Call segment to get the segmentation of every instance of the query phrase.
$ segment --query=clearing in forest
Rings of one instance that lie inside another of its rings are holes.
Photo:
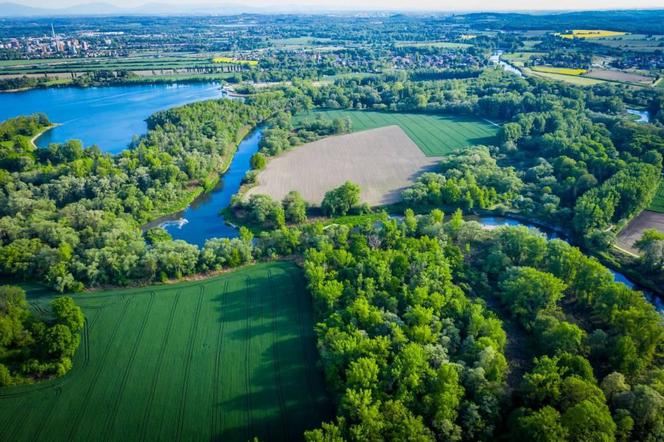
[[[311,305],[301,272],[292,263],[277,262],[257,265],[207,280],[138,289],[75,295],[76,301],[83,309],[87,320],[72,371],[62,378],[42,383],[0,390],[0,441],[166,440],[200,440],[247,441],[255,436],[262,440],[300,440],[305,430],[317,427],[332,414],[325,392],[323,376],[316,367],[316,354]],[[31,297],[29,301],[37,311],[47,299]]]
[[[350,134],[325,138],[296,148],[284,153],[270,161],[265,169],[260,172],[257,178],[257,185],[249,190],[246,196],[254,194],[264,194],[280,200],[292,189],[298,191],[308,203],[315,205],[320,204],[326,192],[341,185],[348,180],[358,184],[361,189],[361,201],[373,206],[399,202],[402,190],[411,185],[420,174],[428,170],[433,170],[440,158],[425,156],[415,143],[397,125]]]
[[[400,127],[422,151],[426,156],[442,156],[456,150],[474,145],[488,145],[495,144],[499,127],[485,120],[462,116],[366,111],[340,110],[322,110],[299,115],[297,120],[310,119],[320,116],[327,119],[346,117],[351,119],[351,130],[355,132],[395,125]]]

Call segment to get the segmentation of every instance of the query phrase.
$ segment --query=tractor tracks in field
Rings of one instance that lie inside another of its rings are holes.
[[[310,349],[306,338],[309,334],[305,327],[303,314],[304,310],[303,299],[306,289],[301,292],[297,288],[301,285],[292,272],[287,271],[296,295],[296,300],[297,318],[300,330],[299,338],[301,345],[302,357],[306,363],[305,374],[308,395],[312,409],[316,411],[316,417],[320,419],[319,407],[317,403],[313,382],[315,374],[313,368],[317,362],[316,355]]]
[[[250,313],[252,302],[250,286],[251,279],[248,275],[245,280],[246,298],[247,296],[245,315],[245,365],[244,376],[245,380],[246,412],[247,419],[246,434],[246,440],[252,439],[253,431],[252,405],[251,394],[251,377],[250,379],[251,359],[250,354],[251,348],[250,344],[251,336],[251,317]]]
[[[281,366],[279,358],[279,354],[277,348],[277,336],[278,332],[277,327],[277,319],[276,310],[277,296],[273,292],[271,303],[271,318],[272,340],[272,357],[274,376],[274,380],[277,392],[277,396],[281,426],[283,432],[284,440],[289,440],[286,405],[281,374]],[[269,285],[273,288],[272,271],[268,270],[267,274]]]
[[[128,379],[132,369],[138,350],[140,344],[154,303],[156,293],[152,291],[149,296],[150,296],[147,307],[141,322],[138,334],[131,350],[129,359],[126,365],[120,380],[119,386],[111,411],[107,416],[107,419],[104,428],[105,428],[104,435],[107,439],[111,438],[112,431],[123,395],[127,384]],[[91,440],[94,438],[89,435],[87,440]]]
[[[223,317],[223,306],[225,302],[229,287],[229,282],[226,278],[222,294],[222,307],[220,313],[221,317],[217,335],[215,355],[215,362],[214,366],[212,391],[213,393],[212,408],[211,434],[214,441],[224,430],[224,416],[222,407],[219,403],[220,397],[220,380],[222,359],[224,330],[226,322]]]
[[[99,379],[101,372],[106,365],[106,360],[110,351],[110,349],[115,339],[126,314],[128,310],[131,298],[126,298],[120,316],[117,320],[105,347],[97,368],[82,401],[82,404],[75,416],[71,424],[68,440],[74,439],[84,414],[87,408],[93,391]]]
[[[147,433],[148,423],[150,419],[152,407],[156,393],[160,373],[166,348],[173,324],[176,310],[182,291],[183,290],[178,290],[175,296],[175,299],[171,308],[165,332],[160,346],[160,350],[156,362],[156,367],[151,381],[148,399],[145,409],[141,425],[139,429],[140,433],[138,440],[145,441],[148,435]]]
[[[178,414],[176,435],[175,440],[180,441],[182,438],[187,400],[187,394],[188,388],[194,349],[197,332],[203,301],[205,289],[205,285],[200,284],[198,298],[196,309],[189,334],[187,353],[184,361],[185,363],[185,370],[180,397],[180,406]]]

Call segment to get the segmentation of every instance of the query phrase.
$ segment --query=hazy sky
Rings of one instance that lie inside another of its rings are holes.
[[[220,6],[226,4],[243,5],[258,7],[285,9],[293,8],[320,9],[381,9],[410,10],[439,10],[443,11],[460,10],[538,10],[569,9],[574,10],[597,9],[650,8],[664,8],[664,0],[508,0],[360,0],[226,0],[222,1],[206,0],[72,0],[7,0],[24,5],[50,8],[65,7],[83,3],[103,2],[125,7],[137,6],[146,3],[167,3],[181,5],[215,5]]]

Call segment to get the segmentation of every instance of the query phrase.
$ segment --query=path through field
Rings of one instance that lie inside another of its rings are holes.
[[[279,262],[258,265],[208,280],[142,289],[75,295],[77,303],[83,308],[87,321],[72,371],[63,378],[39,384],[0,390],[0,441],[61,441],[117,440],[128,441],[168,440],[244,441],[256,436],[263,440],[300,440],[304,430],[316,427],[332,415],[322,376],[318,370],[310,303],[300,271],[290,263]],[[33,305],[46,300],[30,300]]]

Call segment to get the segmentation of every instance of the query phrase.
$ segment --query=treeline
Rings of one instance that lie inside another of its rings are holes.
[[[314,302],[319,349],[327,381],[338,403],[336,420],[306,434],[307,440],[515,440],[519,441],[658,440],[664,433],[664,394],[661,356],[664,334],[660,316],[641,294],[613,281],[611,271],[561,240],[548,241],[540,234],[523,227],[486,230],[476,223],[463,221],[459,210],[447,222],[442,211],[435,210],[419,217],[408,210],[402,222],[366,223],[351,229],[336,225],[337,231],[305,254],[305,271]],[[501,322],[491,310],[510,316],[515,325],[506,336]],[[513,340],[509,361],[506,357],[506,344]],[[508,379],[510,370],[520,370],[520,375]]]
[[[17,90],[28,89],[45,86],[48,81],[46,78],[39,78],[23,76],[22,77],[6,78],[0,79],[0,91],[10,91]]]
[[[0,286],[0,387],[16,384],[26,383],[45,378],[63,375],[71,369],[73,356],[80,343],[80,333],[84,325],[84,316],[71,297],[59,297],[50,302],[50,309],[38,315],[32,312],[26,300],[25,291],[17,286]]]

